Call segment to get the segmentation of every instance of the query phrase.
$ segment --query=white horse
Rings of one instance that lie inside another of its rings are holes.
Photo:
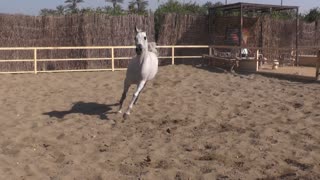
[[[124,88],[120,102],[120,107],[118,112],[122,114],[122,106],[124,101],[126,97],[127,92],[132,84],[136,84],[137,88],[129,105],[128,109],[123,116],[125,118],[130,115],[130,111],[135,103],[136,104],[140,93],[145,86],[148,81],[154,78],[158,70],[158,62],[157,51],[155,48],[155,43],[148,44],[147,35],[146,37],[146,32],[142,32],[141,30],[136,27],[135,29],[136,33],[135,39],[136,51],[137,55],[130,60],[127,70],[126,77],[124,81]],[[149,48],[150,45],[150,50]]]

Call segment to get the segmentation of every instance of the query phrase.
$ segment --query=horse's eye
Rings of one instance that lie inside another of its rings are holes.
[[[148,37],[144,37],[144,40],[148,39],[146,38]]]

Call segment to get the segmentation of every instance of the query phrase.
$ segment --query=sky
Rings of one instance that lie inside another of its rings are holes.
[[[18,14],[33,15],[38,15],[41,9],[45,8],[54,9],[59,5],[63,5],[65,0],[0,0],[0,13]],[[310,9],[314,7],[320,7],[320,0],[283,0],[283,5],[291,5],[300,7],[300,12],[305,13]],[[240,0],[227,0],[229,5],[230,3],[243,2],[256,3],[269,4],[280,4],[282,0],[244,0],[246,1]],[[82,7],[94,7],[92,8],[108,5],[104,0],[83,0],[86,1],[79,6]],[[166,0],[149,0],[149,8],[154,10],[160,4],[166,2]],[[189,1],[196,2],[202,4],[208,1],[212,2],[216,2],[219,0],[179,0],[182,2],[191,2]],[[126,10],[127,5],[130,0],[124,0],[124,4],[122,5]],[[221,0],[221,2],[225,3],[225,0]]]

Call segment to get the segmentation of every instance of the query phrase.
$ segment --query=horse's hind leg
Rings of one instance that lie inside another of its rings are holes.
[[[122,113],[122,109],[123,103],[126,97],[126,95],[129,89],[130,85],[127,81],[126,79],[124,83],[124,88],[121,98],[119,102],[120,106],[119,107],[119,111],[117,112]]]
[[[131,114],[130,113],[130,112],[134,104],[134,103],[138,97],[141,91],[144,87],[146,83],[146,81],[141,81],[138,86],[136,92],[135,92],[131,101],[128,109],[124,115],[124,118],[128,117],[126,116]]]

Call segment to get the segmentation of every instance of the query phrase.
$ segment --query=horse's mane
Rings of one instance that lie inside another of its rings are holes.
[[[148,45],[148,50],[151,52],[155,53],[157,57],[158,55],[159,57],[159,54],[156,48],[156,43],[154,42],[149,42]]]

